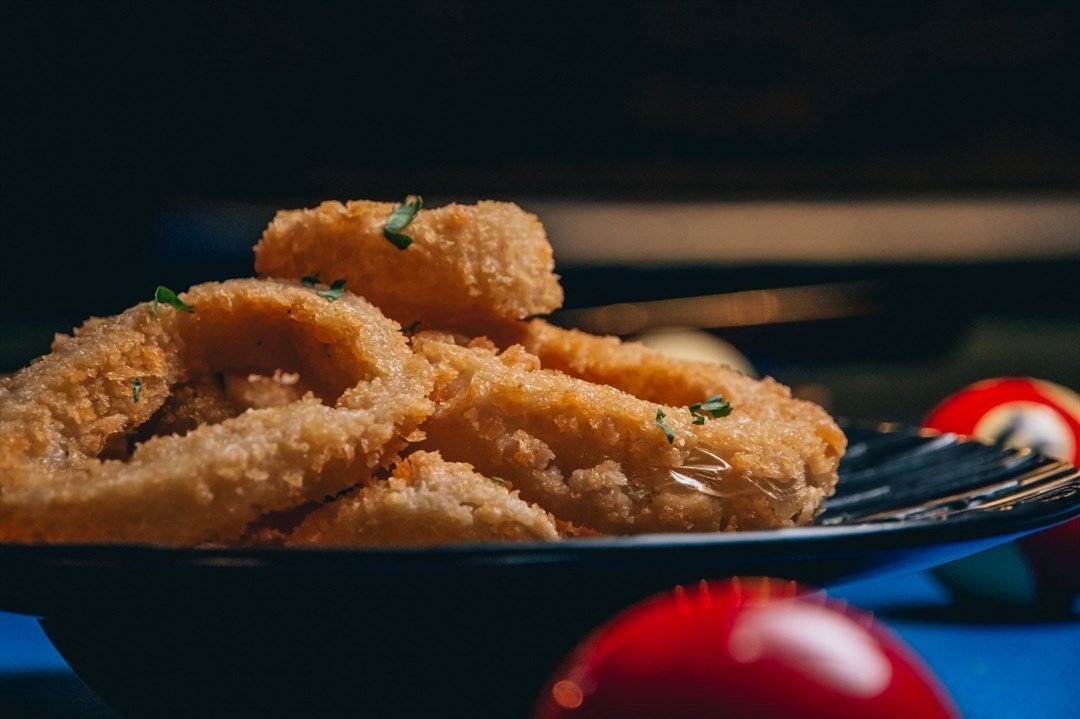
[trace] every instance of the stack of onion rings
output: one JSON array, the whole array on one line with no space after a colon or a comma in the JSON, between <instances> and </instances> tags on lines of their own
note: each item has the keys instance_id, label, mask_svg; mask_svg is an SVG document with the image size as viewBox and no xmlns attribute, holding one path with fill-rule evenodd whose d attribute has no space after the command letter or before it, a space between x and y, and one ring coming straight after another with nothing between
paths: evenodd
<instances>
[{"instance_id":1,"label":"stack of onion rings","mask_svg":"<svg viewBox=\"0 0 1080 719\"><path fill-rule=\"evenodd\" d=\"M755 380L725 366L669 359L643 346L559 328L531 316L555 310L563 300L545 233L538 220L511 203L485 202L404 213L390 204L360 201L278 213L255 249L258 278L197 285L171 304L144 303L112 318L92 318L70 336L58 334L51 353L0 383L0 542L144 542L173 545L271 543L277 546L403 544L500 539L552 540L558 537L667 531L711 531L791 526L810 522L835 483L846 439L828 414L770 379ZM724 413L692 409L721 394Z\"/></svg>"},{"instance_id":2,"label":"stack of onion rings","mask_svg":"<svg viewBox=\"0 0 1080 719\"><path fill-rule=\"evenodd\" d=\"M605 533L624 534L657 531L708 531L791 526L808 523L834 484L838 454L812 431L811 423L798 424L791 418L759 416L735 412L727 418L696 423L687 407L664 406L660 408L673 435L671 442L656 424L657 406L605 384L592 383L542 368L538 359L517 345L500 354L480 341L463 347L435 333L421 333L413 344L439 370L435 393L437 408L423 426L428 437L422 446L438 450L450 460L468 460L481 472L505 477L527 500L537 502L556 516Z\"/></svg>"}]
</instances>

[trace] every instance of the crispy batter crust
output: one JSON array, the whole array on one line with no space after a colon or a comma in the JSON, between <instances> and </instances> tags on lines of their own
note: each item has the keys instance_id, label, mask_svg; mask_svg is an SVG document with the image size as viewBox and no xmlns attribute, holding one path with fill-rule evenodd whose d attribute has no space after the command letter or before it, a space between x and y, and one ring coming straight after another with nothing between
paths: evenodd
<instances>
[{"instance_id":1,"label":"crispy batter crust","mask_svg":"<svg viewBox=\"0 0 1080 719\"><path fill-rule=\"evenodd\" d=\"M286 542L291 545L349 546L368 545L403 545L502 540L553 540L559 537L554 518L541 508L528 504L506 486L474 471L470 464L445 462L437 452L416 452L405 459L387 480L379 480L315 511L300 524Z\"/></svg>"},{"instance_id":2,"label":"crispy batter crust","mask_svg":"<svg viewBox=\"0 0 1080 719\"><path fill-rule=\"evenodd\" d=\"M317 272L324 281L345 277L348 288L379 306L388 316L404 324L420 321L431 326L474 319L520 319L554 310L560 306L563 298L546 233L537 218L512 203L484 201L474 205L453 204L419 213L403 231L414 239L406 250L398 250L381 232L396 204L365 201L329 202L312 209L279 211L255 248L255 267L259 275L295 279Z\"/></svg>"},{"instance_id":3,"label":"crispy batter crust","mask_svg":"<svg viewBox=\"0 0 1080 719\"><path fill-rule=\"evenodd\" d=\"M739 409L741 414L777 427L785 426L788 432L805 434L807 471L815 484L834 483L838 463L848 442L833 418L819 405L792 397L789 389L771 378L754 379L732 368L709 362L672 359L638 342L625 342L615 337L593 335L577 330L557 327L542 319L528 321L488 323L471 329L483 337L469 337L459 325L450 325L452 331L440 333L429 331L427 336L462 345L471 344L503 349L518 345L537 357L542 368L558 371L588 382L614 387L645 401L683 408L719 394Z\"/></svg>"},{"instance_id":4,"label":"crispy batter crust","mask_svg":"<svg viewBox=\"0 0 1080 719\"><path fill-rule=\"evenodd\" d=\"M496 345L503 348L518 344L539 358L542 367L557 370L586 381L613 386L646 401L685 407L720 393L749 417L765 421L789 421L793 431L804 431L818 437L825 446L808 456L811 471L818 473L835 471L835 466L846 447L846 438L832 417L817 404L793 398L788 388L769 377L756 380L732 368L708 362L672 359L638 342L624 342L615 337L596 336L577 330L561 328L539 319L526 322L506 323L490 326L487 331ZM814 460L828 457L824 464Z\"/></svg>"},{"instance_id":5,"label":"crispy batter crust","mask_svg":"<svg viewBox=\"0 0 1080 719\"><path fill-rule=\"evenodd\" d=\"M703 531L781 527L807 523L835 484L839 452L806 426L770 409L753 412L751 394L742 394L730 416L695 426L686 406L661 406L676 437L670 445L655 419L658 404L637 398L608 385L587 382L556 371L539 369L540 360L516 346L499 355L479 341L468 348L444 341L446 336L421 333L413 345L436 366L436 410L423 427L429 437L424 446L441 451L449 460L468 459L481 473L509 478L526 500L536 502L559 518L609 533L623 534L656 531ZM784 397L781 386L762 385L766 404Z\"/></svg>"},{"instance_id":6,"label":"crispy batter crust","mask_svg":"<svg viewBox=\"0 0 1080 719\"><path fill-rule=\"evenodd\" d=\"M162 305L156 318L146 302L110 319L96 320L0 386L0 541L142 541L182 545L235 539L258 515L332 494L354 484L366 471L393 456L430 410L431 373L426 364L410 352L397 326L363 299L347 294L332 304L299 284L266 280L235 280L196 286L182 296L196 311L193 315ZM285 406L251 411L214 425L202 425L185 435L154 438L139 446L127 462L97 458L112 439L144 424L166 401L173 386L217 371L272 373L278 368L301 372L317 395ZM132 383L137 376L143 381L139 401L133 400Z\"/></svg>"}]
</instances>

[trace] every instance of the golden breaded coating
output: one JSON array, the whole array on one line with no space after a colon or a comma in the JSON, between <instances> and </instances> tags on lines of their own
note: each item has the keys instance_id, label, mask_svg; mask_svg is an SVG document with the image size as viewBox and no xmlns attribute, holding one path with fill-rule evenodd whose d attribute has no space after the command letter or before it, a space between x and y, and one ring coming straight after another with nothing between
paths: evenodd
<instances>
[{"instance_id":1,"label":"golden breaded coating","mask_svg":"<svg viewBox=\"0 0 1080 719\"><path fill-rule=\"evenodd\" d=\"M543 368L556 370L587 381L611 386L644 400L664 405L687 407L718 394L752 418L768 421L788 420L793 430L815 435L828 445L827 452L812 455L829 457L826 465L811 467L812 472L829 472L835 457L841 457L846 447L846 438L832 417L818 405L792 397L789 389L771 378L755 379L729 367L709 362L673 359L638 342L624 342L615 337L596 336L577 330L560 328L538 318L532 321L491 325L484 330L496 346L504 348L517 344L538 357Z\"/></svg>"},{"instance_id":2,"label":"golden breaded coating","mask_svg":"<svg viewBox=\"0 0 1080 719\"><path fill-rule=\"evenodd\" d=\"M504 484L475 472L470 464L445 462L437 452L416 452L405 459L387 480L374 480L368 485L313 512L297 527L286 541L287 545L348 546L386 545L414 545L459 542L520 540L553 540L560 537L554 519L545 511L524 501Z\"/></svg>"},{"instance_id":3,"label":"golden breaded coating","mask_svg":"<svg viewBox=\"0 0 1080 719\"><path fill-rule=\"evenodd\" d=\"M422 446L439 450L447 459L469 461L482 473L508 478L527 501L538 503L557 517L607 533L622 534L661 531L704 531L782 527L808 523L836 483L839 452L803 424L767 411L754 413L736 404L730 416L695 424L688 408L647 402L612 387L580 380L556 371L539 369L540 361L516 345L499 355L479 342L468 348L445 342L441 335L422 333L414 339L414 347L436 366L436 410L422 427L428 438ZM656 421L656 410L661 408L675 437L671 444ZM815 417L819 409L807 404L807 413Z\"/></svg>"},{"instance_id":4,"label":"golden breaded coating","mask_svg":"<svg viewBox=\"0 0 1080 719\"><path fill-rule=\"evenodd\" d=\"M255 248L255 270L262 276L295 279L317 273L324 282L346 278L346 287L371 301L390 317L405 325L417 321L432 326L475 319L519 319L552 311L562 305L563 293L554 269L553 253L539 219L512 203L483 201L475 205L453 204L430 210L420 210L403 232L414 240L406 250L400 250L383 236L383 229L396 204L353 200L347 203L325 202L314 209L279 211Z\"/></svg>"},{"instance_id":5,"label":"golden breaded coating","mask_svg":"<svg viewBox=\"0 0 1080 719\"><path fill-rule=\"evenodd\" d=\"M191 314L162 304L156 317L145 302L115 317L97 320L0 386L0 541L138 541L182 545L235 539L260 515L340 492L396 453L430 410L431 369L410 352L397 326L366 301L347 293L333 303L297 283L250 279L198 285L180 297L196 310ZM252 410L214 425L201 425L182 436L156 437L137 447L128 462L98 459L113 438L136 430L163 406L175 385L217 372L272 374L277 368L301 373L317 396L280 407Z\"/></svg>"}]
</instances>

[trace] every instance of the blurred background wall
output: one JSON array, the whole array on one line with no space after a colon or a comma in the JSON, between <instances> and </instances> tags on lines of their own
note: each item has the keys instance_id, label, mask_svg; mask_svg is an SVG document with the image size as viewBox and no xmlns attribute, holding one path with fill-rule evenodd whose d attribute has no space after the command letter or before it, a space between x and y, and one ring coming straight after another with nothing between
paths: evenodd
<instances>
[{"instance_id":1,"label":"blurred background wall","mask_svg":"<svg viewBox=\"0 0 1080 719\"><path fill-rule=\"evenodd\" d=\"M149 296L159 282L173 287L251 273L250 248L276 209L350 198L396 199L421 192L429 204L490 198L515 200L547 221L571 309L619 304L615 310L569 313L558 321L631 336L684 325L734 346L760 372L774 374L846 416L915 421L944 393L984 376L1025 373L1080 388L1080 124L1076 77L1080 12L1075 3L1008 2L484 3L36 3L18 3L4 10L3 258L0 262L0 373L19 367L88 315L113 313ZM734 297L642 308L641 301L731 293Z\"/></svg>"}]
</instances>

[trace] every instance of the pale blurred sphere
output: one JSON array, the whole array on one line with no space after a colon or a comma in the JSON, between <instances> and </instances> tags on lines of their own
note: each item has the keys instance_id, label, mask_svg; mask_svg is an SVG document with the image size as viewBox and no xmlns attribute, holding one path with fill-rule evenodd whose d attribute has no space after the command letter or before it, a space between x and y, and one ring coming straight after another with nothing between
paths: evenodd
<instances>
[{"instance_id":1,"label":"pale blurred sphere","mask_svg":"<svg viewBox=\"0 0 1080 719\"><path fill-rule=\"evenodd\" d=\"M682 327L672 327L650 331L640 336L638 340L647 346L671 358L719 363L736 369L752 377L757 377L757 373L747 358L730 344L706 332L697 329Z\"/></svg>"}]
</instances>

